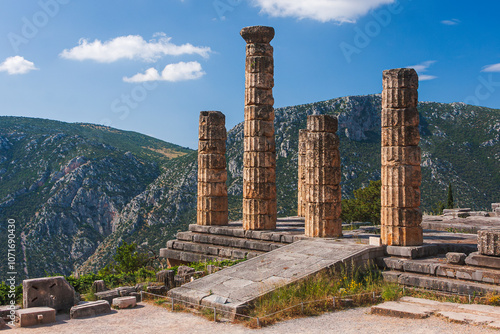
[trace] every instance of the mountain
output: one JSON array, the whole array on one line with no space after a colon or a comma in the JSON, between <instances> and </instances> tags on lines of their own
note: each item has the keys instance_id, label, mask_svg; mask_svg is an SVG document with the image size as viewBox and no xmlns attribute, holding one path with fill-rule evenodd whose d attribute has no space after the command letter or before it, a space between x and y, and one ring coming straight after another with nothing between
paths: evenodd
<instances>
[{"instance_id":1,"label":"mountain","mask_svg":"<svg viewBox=\"0 0 500 334\"><path fill-rule=\"evenodd\" d=\"M20 258L30 277L49 272L69 273L77 268L81 272L95 271L109 262L115 250L122 241L138 243L142 248L157 251L180 230L196 220L197 153L141 135L98 126L54 122L44 128L38 122L53 122L32 119L0 118L0 219L17 218L22 226ZM488 209L491 202L500 202L500 110L472 106L461 103L446 104L422 101L419 105L422 155L422 209L429 212L437 201L446 201L448 183L452 184L457 205L476 209ZM330 114L338 116L342 172L342 193L344 198L352 196L352 191L380 178L380 95L344 97L315 103L276 109L275 127L276 132L278 209L280 216L296 215L298 130L306 127L307 114ZM241 218L243 122L228 131L227 150L230 218L234 220ZM36 148L29 145L31 136L36 136ZM4 242L4 233L0 232L0 242ZM9 126L3 121L10 120Z\"/></svg>"}]
</instances>

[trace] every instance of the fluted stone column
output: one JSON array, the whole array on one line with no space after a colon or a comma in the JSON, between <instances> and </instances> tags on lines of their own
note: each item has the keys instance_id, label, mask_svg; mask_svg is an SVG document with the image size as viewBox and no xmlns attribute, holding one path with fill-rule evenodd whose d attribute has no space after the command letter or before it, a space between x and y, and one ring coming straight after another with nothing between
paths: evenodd
<instances>
[{"instance_id":1,"label":"fluted stone column","mask_svg":"<svg viewBox=\"0 0 500 334\"><path fill-rule=\"evenodd\" d=\"M226 140L225 115L218 111L204 111L200 112L199 127L198 169L198 191L197 214L197 225L228 225L228 202L226 180L227 180L226 161L225 155L226 151Z\"/></svg>"},{"instance_id":2,"label":"fluted stone column","mask_svg":"<svg viewBox=\"0 0 500 334\"><path fill-rule=\"evenodd\" d=\"M338 121L336 117L325 115L313 115L308 117L307 123L306 164L305 182L306 190L305 235L312 237L338 237L342 236L342 226L340 217L341 211L340 163L339 140L336 134L338 126Z\"/></svg>"},{"instance_id":3,"label":"fluted stone column","mask_svg":"<svg viewBox=\"0 0 500 334\"><path fill-rule=\"evenodd\" d=\"M419 145L420 138L419 129L419 117L417 108L418 98L418 76L414 69L403 68L383 71L382 118L382 150L381 155L382 163L381 178L382 182L381 195L381 236L383 244L398 246L413 246L422 245L423 237L421 224L422 216L420 209L421 159L421 153Z\"/></svg>"},{"instance_id":4,"label":"fluted stone column","mask_svg":"<svg viewBox=\"0 0 500 334\"><path fill-rule=\"evenodd\" d=\"M274 132L274 111L273 107L274 101L272 91L274 84L274 72L273 49L270 43L274 36L274 31L272 27L254 26L241 29L241 35L247 43L246 50L245 112L244 134L243 185L243 227L247 230L262 230L275 229L277 216L276 193L276 177L275 173L276 161L276 156Z\"/></svg>"},{"instance_id":5,"label":"fluted stone column","mask_svg":"<svg viewBox=\"0 0 500 334\"><path fill-rule=\"evenodd\" d=\"M297 215L300 217L305 217L306 205L306 193L305 178L306 172L305 168L306 155L307 133L307 129L300 129L299 132L298 155L298 198Z\"/></svg>"}]
</instances>

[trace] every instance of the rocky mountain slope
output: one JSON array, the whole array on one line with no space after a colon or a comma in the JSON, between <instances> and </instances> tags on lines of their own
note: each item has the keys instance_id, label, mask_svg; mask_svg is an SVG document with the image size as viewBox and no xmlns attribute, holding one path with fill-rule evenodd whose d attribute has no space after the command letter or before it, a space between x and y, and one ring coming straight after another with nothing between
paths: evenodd
<instances>
[{"instance_id":1,"label":"rocky mountain slope","mask_svg":"<svg viewBox=\"0 0 500 334\"><path fill-rule=\"evenodd\" d=\"M108 263L116 248L122 241L137 242L142 248L157 251L179 230L183 230L196 218L197 153L162 142L165 148L148 144L138 145L149 149L120 148L116 142L107 143L109 133L124 134L116 130L105 128L93 128L98 133L102 132L103 136L89 144L87 139L73 138L71 134L54 141L50 149L54 158L45 163L34 157L27 138L19 139L23 135L4 126L4 118L0 118L0 219L22 216L26 223L22 237L25 252L24 266L30 276L46 272L68 273L76 268L82 272L95 271ZM471 106L460 103L449 104L422 102L419 106L421 125L422 168L423 173L422 194L422 209L427 212L440 200L445 202L448 184L452 184L457 205L487 210L491 202L499 201L500 177L500 110ZM344 198L351 196L354 190L380 178L380 94L339 98L310 104L276 109L275 127L276 131L278 205L279 216L295 215L296 211L298 130L305 128L307 115L316 114L338 114L342 172L342 193ZM243 123L228 131L227 152L231 220L239 219L241 215ZM20 172L34 175L24 180L22 175L13 180L5 170L17 164ZM51 135L57 137L58 131L52 131L37 140L38 152ZM159 153L166 153L182 156L171 159ZM118 141L124 146L130 138ZM25 208L26 198L33 204ZM17 151L17 158L7 152ZM35 183L38 190L29 191ZM96 158L89 153L96 149ZM59 183L58 173L64 174ZM56 259L52 253L60 254Z\"/></svg>"}]
</instances>

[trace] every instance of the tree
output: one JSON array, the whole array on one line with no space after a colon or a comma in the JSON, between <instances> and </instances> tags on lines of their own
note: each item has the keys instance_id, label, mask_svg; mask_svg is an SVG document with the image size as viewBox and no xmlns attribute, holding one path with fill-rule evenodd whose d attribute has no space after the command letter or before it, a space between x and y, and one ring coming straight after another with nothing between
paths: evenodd
<instances>
[{"instance_id":1,"label":"tree","mask_svg":"<svg viewBox=\"0 0 500 334\"><path fill-rule=\"evenodd\" d=\"M381 200L381 180L377 181L370 181L369 186L354 191L354 198L342 200L342 210L341 217L342 221L347 222L359 221L366 222L371 222L374 224L380 224Z\"/></svg>"},{"instance_id":2,"label":"tree","mask_svg":"<svg viewBox=\"0 0 500 334\"><path fill-rule=\"evenodd\" d=\"M447 209L453 209L454 207L454 201L452 188L451 183L449 183L448 192L447 205Z\"/></svg>"},{"instance_id":3,"label":"tree","mask_svg":"<svg viewBox=\"0 0 500 334\"><path fill-rule=\"evenodd\" d=\"M132 273L143 267L148 263L149 259L148 255L144 253L139 252L135 243L128 244L127 242L123 242L123 244L117 248L116 254L114 256L114 264L110 264L101 270L100 273L109 274L113 272L120 273Z\"/></svg>"}]
</instances>

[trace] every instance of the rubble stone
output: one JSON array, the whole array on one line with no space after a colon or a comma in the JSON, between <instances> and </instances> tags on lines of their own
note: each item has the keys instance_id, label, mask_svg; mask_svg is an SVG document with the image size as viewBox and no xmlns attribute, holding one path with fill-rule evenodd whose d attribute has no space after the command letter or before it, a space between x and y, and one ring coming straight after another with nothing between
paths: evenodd
<instances>
[{"instance_id":1,"label":"rubble stone","mask_svg":"<svg viewBox=\"0 0 500 334\"><path fill-rule=\"evenodd\" d=\"M70 318L73 319L89 317L93 317L102 314L110 313L111 311L109 302L105 300L98 300L100 301L95 301L83 303L72 307L70 311Z\"/></svg>"},{"instance_id":2,"label":"rubble stone","mask_svg":"<svg viewBox=\"0 0 500 334\"><path fill-rule=\"evenodd\" d=\"M129 296L125 297L122 297L114 298L112 303L113 307L116 307L120 309L131 308L135 307L136 305L136 297L134 296Z\"/></svg>"}]
</instances>

